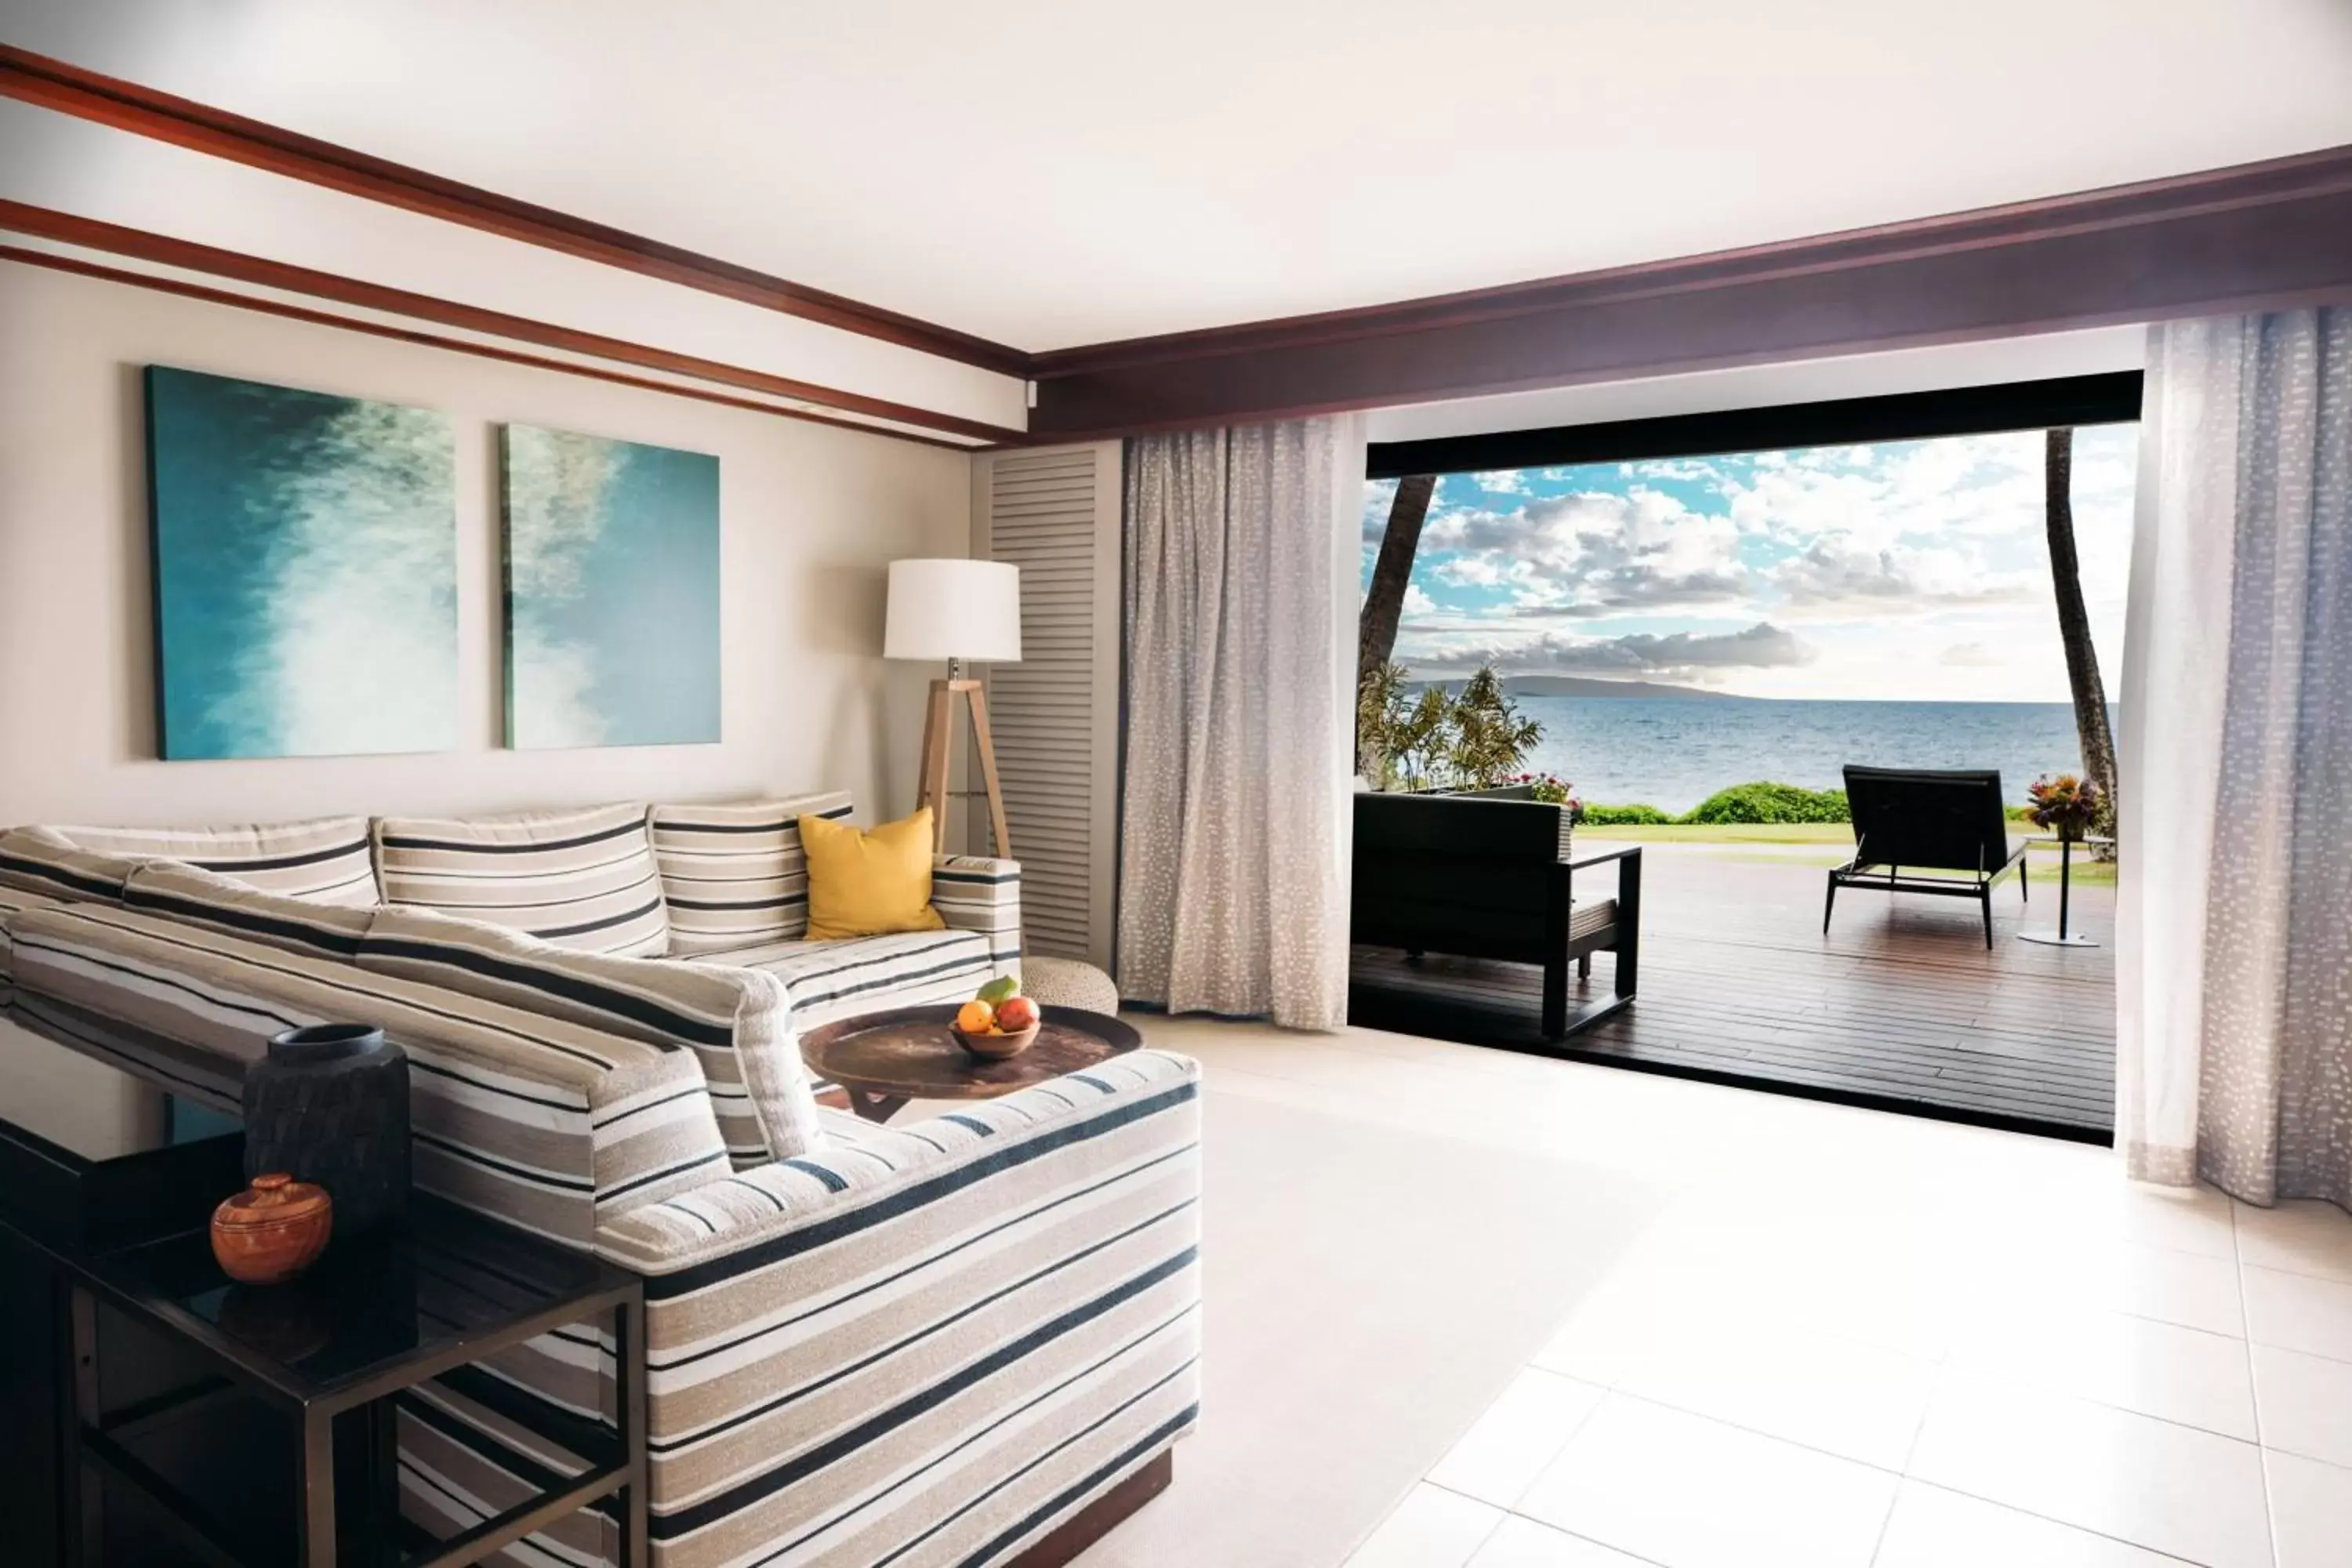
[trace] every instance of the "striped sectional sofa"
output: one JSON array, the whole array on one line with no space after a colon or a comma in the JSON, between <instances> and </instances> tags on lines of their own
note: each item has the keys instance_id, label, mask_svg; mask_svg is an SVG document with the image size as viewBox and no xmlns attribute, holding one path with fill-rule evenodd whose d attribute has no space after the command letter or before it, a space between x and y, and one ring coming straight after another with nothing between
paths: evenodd
<instances>
[{"instance_id":1,"label":"striped sectional sofa","mask_svg":"<svg viewBox=\"0 0 2352 1568\"><path fill-rule=\"evenodd\" d=\"M652 1560L662 1568L837 1568L1010 1563L1112 1492L1128 1497L1196 1418L1199 1340L1197 1068L1151 1050L934 1120L880 1129L819 1103L795 1044L811 1022L905 1001L959 995L1018 959L1017 866L945 857L935 873L943 931L850 942L804 942L805 882L793 822L803 810L846 815L844 795L714 805L618 807L474 820L344 819L218 835L41 827L0 834L0 1000L9 1018L214 1103L232 1103L236 1074L278 1028L355 1017L382 1024L412 1058L414 1162L419 1187L638 1271L647 1279ZM404 1510L437 1536L467 1529L580 1464L512 1419L520 1400L609 1421L614 1373L607 1327L583 1322L404 1398L400 1415ZM509 1550L499 1561L545 1568L617 1562L614 1518L592 1508Z\"/></svg>"}]
</instances>

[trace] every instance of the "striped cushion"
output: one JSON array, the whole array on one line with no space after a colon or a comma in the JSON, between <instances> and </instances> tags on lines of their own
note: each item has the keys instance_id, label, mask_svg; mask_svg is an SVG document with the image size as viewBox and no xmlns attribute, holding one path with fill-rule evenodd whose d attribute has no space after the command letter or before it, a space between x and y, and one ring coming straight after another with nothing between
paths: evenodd
<instances>
[{"instance_id":1,"label":"striped cushion","mask_svg":"<svg viewBox=\"0 0 2352 1568\"><path fill-rule=\"evenodd\" d=\"M517 929L560 946L594 952L657 956L667 949L667 918L641 805L619 805L470 819L379 819L374 826L379 874L386 904L419 907Z\"/></svg>"},{"instance_id":2,"label":"striped cushion","mask_svg":"<svg viewBox=\"0 0 2352 1568\"><path fill-rule=\"evenodd\" d=\"M1019 864L1012 860L972 856L939 856L934 858L932 903L949 927L982 932L987 939L992 957L1006 970L1016 970L1022 951L1020 903L1021 872Z\"/></svg>"},{"instance_id":3,"label":"striped cushion","mask_svg":"<svg viewBox=\"0 0 2352 1568\"><path fill-rule=\"evenodd\" d=\"M787 1003L782 984L764 973L571 951L508 929L420 910L389 908L376 912L358 955L362 966L572 1021L654 1045L683 1044L696 1050L730 1159L741 1165L798 1155L822 1144L807 1076L786 1025Z\"/></svg>"},{"instance_id":4,"label":"striped cushion","mask_svg":"<svg viewBox=\"0 0 2352 1568\"><path fill-rule=\"evenodd\" d=\"M56 830L79 847L104 854L136 858L161 858L178 860L278 895L339 906L370 908L378 901L366 817L353 816L320 818L280 824L183 829L127 828L66 826Z\"/></svg>"},{"instance_id":5,"label":"striped cushion","mask_svg":"<svg viewBox=\"0 0 2352 1568\"><path fill-rule=\"evenodd\" d=\"M694 805L656 805L650 813L651 836L671 921L671 955L687 956L798 939L807 928L807 886L804 858L796 824L803 814L845 819L853 807L849 794L835 792L772 799Z\"/></svg>"},{"instance_id":6,"label":"striped cushion","mask_svg":"<svg viewBox=\"0 0 2352 1568\"><path fill-rule=\"evenodd\" d=\"M651 1045L539 1013L274 947L142 911L80 905L24 912L11 922L19 1005L50 1000L230 1065L258 1059L270 1035L298 1026L345 1021L377 1024L411 1058L413 1156L417 1186L576 1247L591 1246L600 1219L726 1174L730 1169L693 1051ZM132 1057L121 1065L142 1073L148 1062Z\"/></svg>"},{"instance_id":7,"label":"striped cushion","mask_svg":"<svg viewBox=\"0 0 2352 1568\"><path fill-rule=\"evenodd\" d=\"M9 930L14 918L29 910L57 908L58 901L44 895L0 885L0 1006L5 1006L13 996L13 943Z\"/></svg>"},{"instance_id":8,"label":"striped cushion","mask_svg":"<svg viewBox=\"0 0 2352 1568\"><path fill-rule=\"evenodd\" d=\"M286 950L348 963L355 960L371 920L372 910L273 894L236 879L173 860L157 859L140 862L125 883L124 906L188 921Z\"/></svg>"},{"instance_id":9,"label":"striped cushion","mask_svg":"<svg viewBox=\"0 0 2352 1568\"><path fill-rule=\"evenodd\" d=\"M11 829L0 836L0 886L42 893L58 899L118 901L135 861L81 849L56 830L37 826Z\"/></svg>"},{"instance_id":10,"label":"striped cushion","mask_svg":"<svg viewBox=\"0 0 2352 1568\"><path fill-rule=\"evenodd\" d=\"M981 934L950 930L835 941L778 943L696 961L695 967L726 965L765 972L782 982L791 1007L791 1023L795 1037L816 1025L856 1014L935 1001L963 1000L996 972Z\"/></svg>"}]
</instances>

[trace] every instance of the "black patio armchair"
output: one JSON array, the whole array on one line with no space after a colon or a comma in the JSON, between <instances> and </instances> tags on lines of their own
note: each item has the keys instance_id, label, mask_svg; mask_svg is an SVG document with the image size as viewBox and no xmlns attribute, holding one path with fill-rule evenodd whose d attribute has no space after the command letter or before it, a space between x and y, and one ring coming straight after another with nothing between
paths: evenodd
<instances>
[{"instance_id":1,"label":"black patio armchair","mask_svg":"<svg viewBox=\"0 0 2352 1568\"><path fill-rule=\"evenodd\" d=\"M1829 871L1822 931L1826 935L1838 890L1844 887L1977 899L1980 905L1987 948L1992 947L1991 888L2014 868L2021 899L2028 898L2024 839L2010 837L1998 771L1887 769L1850 764L1843 769L1856 847L1853 859Z\"/></svg>"},{"instance_id":2,"label":"black patio armchair","mask_svg":"<svg viewBox=\"0 0 2352 1568\"><path fill-rule=\"evenodd\" d=\"M1523 786L1446 794L1359 794L1355 795L1350 941L1362 944L1541 965L1541 1034L1551 1042L1577 1035L1629 1006L1635 997L1639 960L1641 846L1622 845L1571 859L1570 820L1559 806L1537 802ZM1614 958L1612 992L1570 1011L1570 973L1589 978L1595 952L1610 952ZM1596 896L1591 872L1614 862L1614 896Z\"/></svg>"}]
</instances>

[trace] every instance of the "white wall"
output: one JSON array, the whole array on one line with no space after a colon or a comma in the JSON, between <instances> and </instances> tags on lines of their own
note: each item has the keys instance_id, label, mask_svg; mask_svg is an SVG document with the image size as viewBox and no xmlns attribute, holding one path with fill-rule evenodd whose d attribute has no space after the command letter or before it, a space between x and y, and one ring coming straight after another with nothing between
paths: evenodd
<instances>
[{"instance_id":1,"label":"white wall","mask_svg":"<svg viewBox=\"0 0 2352 1568\"><path fill-rule=\"evenodd\" d=\"M961 454L320 327L0 261L0 825L46 821L170 826L270 820L332 812L435 812L827 787L855 790L866 817L912 809L925 668L880 660L885 563L895 556L969 552L969 460ZM152 363L447 411L457 431L460 660L465 742L452 754L167 763L154 759L141 367ZM723 742L713 745L517 753L499 748L501 685L495 426L510 419L708 452L721 459Z\"/></svg>"}]
</instances>

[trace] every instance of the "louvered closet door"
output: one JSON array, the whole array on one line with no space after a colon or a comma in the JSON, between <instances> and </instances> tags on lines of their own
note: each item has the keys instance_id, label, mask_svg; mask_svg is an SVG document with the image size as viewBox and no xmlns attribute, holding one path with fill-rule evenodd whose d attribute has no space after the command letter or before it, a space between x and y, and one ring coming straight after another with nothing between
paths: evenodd
<instances>
[{"instance_id":1,"label":"louvered closet door","mask_svg":"<svg viewBox=\"0 0 2352 1568\"><path fill-rule=\"evenodd\" d=\"M985 455L974 459L974 553L1021 567L1023 660L984 671L1013 856L1023 866L1022 919L1028 952L1079 958L1110 969L1117 853L1117 783L1120 645L1120 444L1108 442Z\"/></svg>"}]
</instances>

